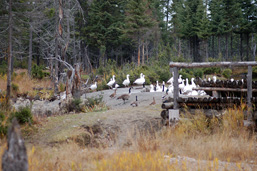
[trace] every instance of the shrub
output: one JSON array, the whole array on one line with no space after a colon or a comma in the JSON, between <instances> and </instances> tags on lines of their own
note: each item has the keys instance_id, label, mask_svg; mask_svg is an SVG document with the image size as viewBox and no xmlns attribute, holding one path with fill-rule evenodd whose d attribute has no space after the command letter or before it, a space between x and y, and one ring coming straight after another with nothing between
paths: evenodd
<instances>
[{"instance_id":1,"label":"shrub","mask_svg":"<svg viewBox=\"0 0 257 171\"><path fill-rule=\"evenodd\" d=\"M216 67L212 67L208 68L204 68L203 70L204 74L219 74L221 71L221 69Z\"/></svg>"},{"instance_id":2,"label":"shrub","mask_svg":"<svg viewBox=\"0 0 257 171\"><path fill-rule=\"evenodd\" d=\"M61 83L59 85L59 90L60 92L64 92L65 90L65 84Z\"/></svg>"},{"instance_id":3,"label":"shrub","mask_svg":"<svg viewBox=\"0 0 257 171\"><path fill-rule=\"evenodd\" d=\"M27 107L20 107L18 111L14 113L12 117L10 118L16 117L18 121L20 124L31 123L33 122L32 115L30 107L26 106Z\"/></svg>"},{"instance_id":4,"label":"shrub","mask_svg":"<svg viewBox=\"0 0 257 171\"><path fill-rule=\"evenodd\" d=\"M50 76L50 73L49 72L45 72L43 71L44 67L45 66L40 65L42 66L34 65L33 66L31 70L32 77L35 78L41 79L45 77Z\"/></svg>"},{"instance_id":5,"label":"shrub","mask_svg":"<svg viewBox=\"0 0 257 171\"><path fill-rule=\"evenodd\" d=\"M7 134L8 127L5 121L6 119L5 115L3 111L0 111L0 137L1 137Z\"/></svg>"},{"instance_id":6,"label":"shrub","mask_svg":"<svg viewBox=\"0 0 257 171\"><path fill-rule=\"evenodd\" d=\"M223 69L222 75L226 78L230 78L231 74L232 74L232 70L230 69L225 69L224 71Z\"/></svg>"},{"instance_id":7,"label":"shrub","mask_svg":"<svg viewBox=\"0 0 257 171\"><path fill-rule=\"evenodd\" d=\"M81 112L81 109L80 104L83 102L79 99L73 99L67 106L68 113L69 112L73 111L77 112Z\"/></svg>"},{"instance_id":8,"label":"shrub","mask_svg":"<svg viewBox=\"0 0 257 171\"><path fill-rule=\"evenodd\" d=\"M19 90L19 86L17 84L13 83L11 85L12 91L16 92L16 94Z\"/></svg>"},{"instance_id":9,"label":"shrub","mask_svg":"<svg viewBox=\"0 0 257 171\"><path fill-rule=\"evenodd\" d=\"M99 95L94 97L88 98L86 99L88 100L85 104L86 107L92 107L96 105L98 105L103 102L103 95L101 94Z\"/></svg>"},{"instance_id":10,"label":"shrub","mask_svg":"<svg viewBox=\"0 0 257 171\"><path fill-rule=\"evenodd\" d=\"M199 68L198 69L194 69L193 72L195 77L198 77L202 78L203 76L203 72L204 74L203 69Z\"/></svg>"}]
</instances>

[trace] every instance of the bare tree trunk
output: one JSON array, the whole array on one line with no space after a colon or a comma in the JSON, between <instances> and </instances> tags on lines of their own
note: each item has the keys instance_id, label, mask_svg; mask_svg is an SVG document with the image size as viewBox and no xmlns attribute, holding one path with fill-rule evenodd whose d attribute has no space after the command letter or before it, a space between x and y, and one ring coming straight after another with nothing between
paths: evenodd
<instances>
[{"instance_id":1,"label":"bare tree trunk","mask_svg":"<svg viewBox=\"0 0 257 171\"><path fill-rule=\"evenodd\" d=\"M246 33L246 44L247 42L246 51L246 58L248 62L249 60L249 33Z\"/></svg>"},{"instance_id":2,"label":"bare tree trunk","mask_svg":"<svg viewBox=\"0 0 257 171\"><path fill-rule=\"evenodd\" d=\"M205 40L205 46L206 56L206 60L207 62L209 57L208 46L208 39Z\"/></svg>"},{"instance_id":3,"label":"bare tree trunk","mask_svg":"<svg viewBox=\"0 0 257 171\"><path fill-rule=\"evenodd\" d=\"M256 49L256 42L254 42L254 33L252 33L252 52L253 58L252 56L253 59L251 60L255 61Z\"/></svg>"},{"instance_id":4,"label":"bare tree trunk","mask_svg":"<svg viewBox=\"0 0 257 171\"><path fill-rule=\"evenodd\" d=\"M220 36L218 36L218 54L219 58L221 54L221 49L220 44L221 46L220 40Z\"/></svg>"},{"instance_id":5,"label":"bare tree trunk","mask_svg":"<svg viewBox=\"0 0 257 171\"><path fill-rule=\"evenodd\" d=\"M8 52L9 52L8 59L8 65L7 82L7 90L6 99L6 103L9 104L9 102L11 91L11 71L12 55L13 55L12 52L12 26L13 28L12 23L12 0L9 0L9 32L8 39L9 43Z\"/></svg>"},{"instance_id":6,"label":"bare tree trunk","mask_svg":"<svg viewBox=\"0 0 257 171\"><path fill-rule=\"evenodd\" d=\"M140 66L140 40L138 43L138 66Z\"/></svg>"},{"instance_id":7,"label":"bare tree trunk","mask_svg":"<svg viewBox=\"0 0 257 171\"><path fill-rule=\"evenodd\" d=\"M215 36L212 36L212 58L215 58L215 49L214 42L215 44L214 37Z\"/></svg>"},{"instance_id":8,"label":"bare tree trunk","mask_svg":"<svg viewBox=\"0 0 257 171\"><path fill-rule=\"evenodd\" d=\"M181 41L179 37L178 40L178 56L181 56Z\"/></svg>"},{"instance_id":9,"label":"bare tree trunk","mask_svg":"<svg viewBox=\"0 0 257 171\"><path fill-rule=\"evenodd\" d=\"M145 58L144 47L144 42L142 42L142 65L144 65Z\"/></svg>"},{"instance_id":10,"label":"bare tree trunk","mask_svg":"<svg viewBox=\"0 0 257 171\"><path fill-rule=\"evenodd\" d=\"M28 66L28 73L31 78L31 70L32 56L32 42L33 38L32 29L32 25L30 25L29 36L29 51Z\"/></svg>"},{"instance_id":11,"label":"bare tree trunk","mask_svg":"<svg viewBox=\"0 0 257 171\"><path fill-rule=\"evenodd\" d=\"M242 33L240 33L240 53L241 61L243 61L243 49L242 45L243 39Z\"/></svg>"},{"instance_id":12,"label":"bare tree trunk","mask_svg":"<svg viewBox=\"0 0 257 171\"><path fill-rule=\"evenodd\" d=\"M149 52L148 48L149 42L147 42L146 47L146 52L147 64L149 63L149 58L148 60L149 56Z\"/></svg>"},{"instance_id":13,"label":"bare tree trunk","mask_svg":"<svg viewBox=\"0 0 257 171\"><path fill-rule=\"evenodd\" d=\"M231 31L231 38L230 47L231 51L230 52L231 58L233 58L233 33Z\"/></svg>"},{"instance_id":14,"label":"bare tree trunk","mask_svg":"<svg viewBox=\"0 0 257 171\"><path fill-rule=\"evenodd\" d=\"M228 60L228 52L229 54L228 49L228 35L227 33L225 38L226 40L226 47L225 45L226 49L226 60Z\"/></svg>"}]
</instances>

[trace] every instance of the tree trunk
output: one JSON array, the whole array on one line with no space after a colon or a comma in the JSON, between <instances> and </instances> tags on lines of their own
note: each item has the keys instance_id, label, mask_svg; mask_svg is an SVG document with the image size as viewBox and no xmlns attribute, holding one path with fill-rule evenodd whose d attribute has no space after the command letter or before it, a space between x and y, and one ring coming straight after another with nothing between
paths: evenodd
<instances>
[{"instance_id":1,"label":"tree trunk","mask_svg":"<svg viewBox=\"0 0 257 171\"><path fill-rule=\"evenodd\" d=\"M32 42L33 38L32 31L32 27L30 24L29 37L29 51L28 66L28 73L31 78L31 70L32 56Z\"/></svg>"},{"instance_id":2,"label":"tree trunk","mask_svg":"<svg viewBox=\"0 0 257 171\"><path fill-rule=\"evenodd\" d=\"M231 36L230 49L231 49L230 54L231 56L229 57L233 58L233 33L231 31Z\"/></svg>"},{"instance_id":3,"label":"tree trunk","mask_svg":"<svg viewBox=\"0 0 257 171\"><path fill-rule=\"evenodd\" d=\"M221 53L220 40L220 36L218 36L218 57L220 57Z\"/></svg>"},{"instance_id":4,"label":"tree trunk","mask_svg":"<svg viewBox=\"0 0 257 171\"><path fill-rule=\"evenodd\" d=\"M205 45L206 57L206 61L208 61L209 56L208 52L209 54L208 49L208 39L205 40Z\"/></svg>"},{"instance_id":5,"label":"tree trunk","mask_svg":"<svg viewBox=\"0 0 257 171\"><path fill-rule=\"evenodd\" d=\"M180 58L181 54L181 41L179 37L178 39L178 55Z\"/></svg>"},{"instance_id":6,"label":"tree trunk","mask_svg":"<svg viewBox=\"0 0 257 171\"><path fill-rule=\"evenodd\" d=\"M253 54L252 60L255 61L256 49L256 42L254 42L254 33L252 33L252 56Z\"/></svg>"},{"instance_id":7,"label":"tree trunk","mask_svg":"<svg viewBox=\"0 0 257 171\"><path fill-rule=\"evenodd\" d=\"M147 64L148 64L149 60L148 62L149 54L148 47L149 43L147 43L146 46L146 52Z\"/></svg>"},{"instance_id":8,"label":"tree trunk","mask_svg":"<svg viewBox=\"0 0 257 171\"><path fill-rule=\"evenodd\" d=\"M243 38L242 33L240 33L240 57L242 62L243 60L243 44L242 46Z\"/></svg>"},{"instance_id":9,"label":"tree trunk","mask_svg":"<svg viewBox=\"0 0 257 171\"><path fill-rule=\"evenodd\" d=\"M246 33L246 44L247 42L246 51L246 55L247 61L251 60L249 58L249 33Z\"/></svg>"},{"instance_id":10,"label":"tree trunk","mask_svg":"<svg viewBox=\"0 0 257 171\"><path fill-rule=\"evenodd\" d=\"M212 58L215 58L215 49L214 42L215 44L214 38L216 37L212 36Z\"/></svg>"},{"instance_id":11,"label":"tree trunk","mask_svg":"<svg viewBox=\"0 0 257 171\"><path fill-rule=\"evenodd\" d=\"M138 66L140 66L140 40L138 43Z\"/></svg>"},{"instance_id":12,"label":"tree trunk","mask_svg":"<svg viewBox=\"0 0 257 171\"><path fill-rule=\"evenodd\" d=\"M144 47L144 43L143 41L142 48L142 65L144 65L145 58Z\"/></svg>"},{"instance_id":13,"label":"tree trunk","mask_svg":"<svg viewBox=\"0 0 257 171\"><path fill-rule=\"evenodd\" d=\"M225 45L226 51L226 60L228 60L228 52L229 54L228 49L228 35L227 33L225 38L226 40L226 47Z\"/></svg>"},{"instance_id":14,"label":"tree trunk","mask_svg":"<svg viewBox=\"0 0 257 171\"><path fill-rule=\"evenodd\" d=\"M11 71L12 55L13 55L12 52L12 26L13 28L12 23L12 0L9 0L9 32L8 39L9 43L8 52L9 52L8 59L8 64L7 81L7 90L6 99L6 103L9 104L9 102L11 91Z\"/></svg>"}]
</instances>

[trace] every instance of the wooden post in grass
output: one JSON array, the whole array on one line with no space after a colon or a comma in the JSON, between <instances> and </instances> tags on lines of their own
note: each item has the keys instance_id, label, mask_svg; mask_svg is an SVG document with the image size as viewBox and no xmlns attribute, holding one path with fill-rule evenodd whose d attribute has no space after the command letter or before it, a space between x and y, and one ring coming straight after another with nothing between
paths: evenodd
<instances>
[{"instance_id":1,"label":"wooden post in grass","mask_svg":"<svg viewBox=\"0 0 257 171\"><path fill-rule=\"evenodd\" d=\"M179 68L175 67L173 69L174 74L173 79L173 84L174 88L173 95L174 101L173 105L173 109L178 109L178 104L177 100L179 95L178 91L179 93L178 82L178 69Z\"/></svg>"},{"instance_id":2,"label":"wooden post in grass","mask_svg":"<svg viewBox=\"0 0 257 171\"><path fill-rule=\"evenodd\" d=\"M252 120L251 109L252 111L252 105L251 101L252 97L252 66L248 66L247 82L247 98L248 114L247 119L250 120Z\"/></svg>"}]
</instances>

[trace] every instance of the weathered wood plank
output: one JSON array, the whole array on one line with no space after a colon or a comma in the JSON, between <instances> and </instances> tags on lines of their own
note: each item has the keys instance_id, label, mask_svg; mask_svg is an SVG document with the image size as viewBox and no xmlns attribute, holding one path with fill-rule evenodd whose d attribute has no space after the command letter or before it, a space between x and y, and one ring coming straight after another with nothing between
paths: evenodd
<instances>
[{"instance_id":1,"label":"weathered wood plank","mask_svg":"<svg viewBox=\"0 0 257 171\"><path fill-rule=\"evenodd\" d=\"M252 108L251 97L252 99L252 66L248 66L247 82L247 98L248 114L248 118L246 119L251 120L252 120L251 112Z\"/></svg>"},{"instance_id":2,"label":"weathered wood plank","mask_svg":"<svg viewBox=\"0 0 257 171\"><path fill-rule=\"evenodd\" d=\"M248 90L249 89L234 88L229 88L215 87L199 87L197 88L193 88L193 90L197 90L212 91L227 91L242 92L247 92ZM252 89L252 92L257 92L257 89Z\"/></svg>"},{"instance_id":3,"label":"weathered wood plank","mask_svg":"<svg viewBox=\"0 0 257 171\"><path fill-rule=\"evenodd\" d=\"M179 68L175 67L173 69L174 74L173 78L173 82L174 90L173 94L174 98L173 96L174 100L174 109L178 109L179 108L177 100L179 95L178 80L178 69Z\"/></svg>"},{"instance_id":4,"label":"weathered wood plank","mask_svg":"<svg viewBox=\"0 0 257 171\"><path fill-rule=\"evenodd\" d=\"M246 61L244 62L211 62L195 63L188 63L174 62L170 62L170 67L185 68L193 68L210 67L219 67L223 66L223 67L240 66L257 66L257 62L255 61Z\"/></svg>"}]
</instances>

